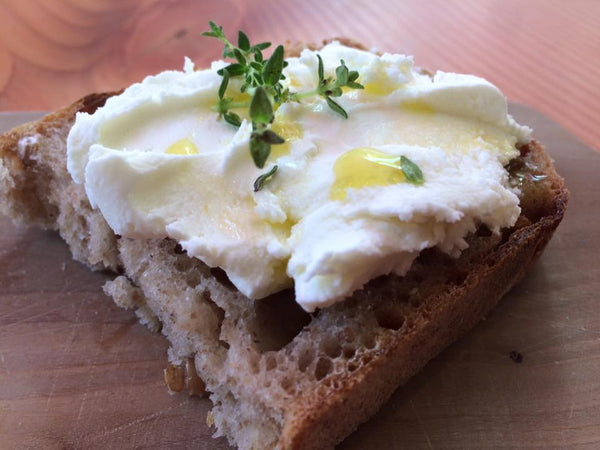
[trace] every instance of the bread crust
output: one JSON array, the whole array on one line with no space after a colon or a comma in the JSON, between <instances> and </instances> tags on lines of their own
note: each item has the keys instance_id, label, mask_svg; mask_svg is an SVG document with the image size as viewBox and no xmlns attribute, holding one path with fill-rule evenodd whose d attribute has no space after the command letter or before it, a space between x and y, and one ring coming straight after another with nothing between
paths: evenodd
<instances>
[{"instance_id":1,"label":"bread crust","mask_svg":"<svg viewBox=\"0 0 600 450\"><path fill-rule=\"evenodd\" d=\"M71 247L75 258L95 269L105 268L124 273L137 295L136 302L119 301L123 305L142 311L147 322L162 323L163 332L172 340L172 359L193 357L215 403L215 422L232 443L244 448L276 447L286 449L331 448L371 416L394 392L431 359L480 321L538 258L564 215L569 194L542 146L535 141L522 148L522 160L547 178L522 185L523 212L516 226L501 236L469 237L470 249L454 262L434 251L424 252L404 279L389 275L373 281L347 301L310 316L292 309L282 312L298 324L293 335L287 336L280 348L273 344L274 336L260 336L260 319L272 301L252 302L231 289L219 274L181 252L171 240L131 241L114 235L99 212L91 209L82 187L73 183L66 169L66 138L77 111L92 112L114 93L92 94L36 122L26 124L0 136L0 183L2 212L16 219L58 230ZM419 280L428 269L445 275L437 281ZM186 294L195 296L191 306L179 299ZM173 297L164 298L166 279ZM228 411L236 411L241 415L228 419ZM275 377L279 384L271 386L269 378ZM23 139L36 135L35 143ZM238 364L236 373L230 365ZM190 322L193 313L197 319Z\"/></svg>"}]
</instances>

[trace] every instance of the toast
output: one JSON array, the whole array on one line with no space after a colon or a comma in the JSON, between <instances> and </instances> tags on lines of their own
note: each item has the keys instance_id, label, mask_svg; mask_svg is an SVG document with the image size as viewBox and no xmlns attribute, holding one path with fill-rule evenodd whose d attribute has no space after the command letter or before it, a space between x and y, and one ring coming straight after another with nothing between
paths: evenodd
<instances>
[{"instance_id":1,"label":"toast","mask_svg":"<svg viewBox=\"0 0 600 450\"><path fill-rule=\"evenodd\" d=\"M171 343L166 381L173 392L186 389L198 394L205 385L214 406L209 420L230 443L241 448L330 448L370 417L393 393L432 358L480 321L538 258L564 215L569 194L542 145L534 141L520 148L521 157L513 160L509 169L512 181L520 185L522 213L514 227L496 235L483 226L467 237L469 248L456 260L435 249L424 250L405 277L385 276L373 280L345 301L308 315L295 303L292 291L284 291L259 301L250 300L238 292L220 269L212 269L188 254L171 239L137 240L116 236L98 211L91 208L82 185L74 184L66 168L66 139L77 111L94 112L112 93L90 95L59 111L0 136L0 211L19 222L30 223L58 231L70 247L74 257L94 270L108 269L116 274L104 289L121 306L133 310L151 330L161 330Z\"/></svg>"}]
</instances>

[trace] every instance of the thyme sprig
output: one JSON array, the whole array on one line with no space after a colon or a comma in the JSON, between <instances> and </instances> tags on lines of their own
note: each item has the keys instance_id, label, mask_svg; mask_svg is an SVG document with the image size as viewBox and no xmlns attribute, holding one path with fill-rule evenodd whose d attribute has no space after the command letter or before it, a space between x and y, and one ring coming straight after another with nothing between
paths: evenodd
<instances>
[{"instance_id":1,"label":"thyme sprig","mask_svg":"<svg viewBox=\"0 0 600 450\"><path fill-rule=\"evenodd\" d=\"M277 46L269 58L265 60L262 51L270 47L271 43L267 42L251 45L250 40L244 32L238 31L237 46L230 42L225 35L221 26L209 21L210 30L201 34L216 38L224 44L223 57L236 60L216 73L223 77L218 91L216 111L229 124L238 127L242 124L241 116L232 110L249 109L249 116L252 122L252 131L250 139L250 153L257 168L263 168L271 151L271 145L283 144L286 140L270 129L274 119L274 110L282 104L290 101L297 102L317 95L323 97L330 109L347 119L348 113L332 98L343 96L343 88L356 89L363 89L362 85L358 83L359 73L348 68L342 59L335 71L335 77L325 77L322 58L318 54L318 86L313 90L301 93L292 92L281 82L286 78L282 71L288 64L284 58L284 49L282 45ZM232 78L241 79L240 92L249 94L252 99L248 102L235 101L233 97L227 95L227 89ZM260 176L254 183L255 191L260 190L265 183L275 175L278 166L274 166L270 171Z\"/></svg>"},{"instance_id":2,"label":"thyme sprig","mask_svg":"<svg viewBox=\"0 0 600 450\"><path fill-rule=\"evenodd\" d=\"M346 87L353 89L364 89L364 86L355 81L360 77L358 71L350 71L345 64L344 60L340 60L340 64L336 69L336 77L324 78L324 66L321 56L317 54L318 62L318 85L316 89L309 92L292 94L291 99L295 101L299 101L305 98L318 95L324 98L331 109L346 119L348 117L347 112L336 102L331 97L340 97L343 93L343 88Z\"/></svg>"}]
</instances>

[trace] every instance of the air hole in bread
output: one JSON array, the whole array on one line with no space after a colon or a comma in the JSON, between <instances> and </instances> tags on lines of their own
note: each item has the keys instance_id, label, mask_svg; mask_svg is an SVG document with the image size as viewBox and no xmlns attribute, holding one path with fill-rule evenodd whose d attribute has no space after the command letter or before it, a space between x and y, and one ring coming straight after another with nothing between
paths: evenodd
<instances>
[{"instance_id":1,"label":"air hole in bread","mask_svg":"<svg viewBox=\"0 0 600 450\"><path fill-rule=\"evenodd\" d=\"M229 279L225 271L219 267L215 267L210 269L211 274L219 283L225 287L230 290L236 290L235 286L233 284Z\"/></svg>"},{"instance_id":2,"label":"air hole in bread","mask_svg":"<svg viewBox=\"0 0 600 450\"><path fill-rule=\"evenodd\" d=\"M297 362L298 366L298 368L301 372L305 372L314 359L314 356L311 349L306 349L301 352Z\"/></svg>"},{"instance_id":3,"label":"air hole in bread","mask_svg":"<svg viewBox=\"0 0 600 450\"><path fill-rule=\"evenodd\" d=\"M295 302L293 293L290 289L253 302L253 309L249 326L249 330L253 337L253 340L259 352L262 353L269 351L278 351L294 340L294 339L311 320L311 316L307 313Z\"/></svg>"},{"instance_id":4,"label":"air hole in bread","mask_svg":"<svg viewBox=\"0 0 600 450\"><path fill-rule=\"evenodd\" d=\"M202 300L207 303L214 316L216 319L216 324L214 324L214 334L217 338L220 336L222 324L225 316L225 311L216 304L212 299L211 295L209 291L204 291L202 294ZM229 345L226 341L219 340L218 342L220 346L226 349L229 349Z\"/></svg>"},{"instance_id":5,"label":"air hole in bread","mask_svg":"<svg viewBox=\"0 0 600 450\"><path fill-rule=\"evenodd\" d=\"M338 341L337 336L325 336L325 339L321 343L321 348L326 355L332 358L336 358L341 355L342 351L342 347Z\"/></svg>"},{"instance_id":6,"label":"air hole in bread","mask_svg":"<svg viewBox=\"0 0 600 450\"><path fill-rule=\"evenodd\" d=\"M478 228L476 232L476 236L481 237L490 237L492 234L491 230L484 224L481 224Z\"/></svg>"},{"instance_id":7,"label":"air hole in bread","mask_svg":"<svg viewBox=\"0 0 600 450\"><path fill-rule=\"evenodd\" d=\"M351 359L356 353L356 347L353 345L347 345L343 347L343 354L346 359Z\"/></svg>"},{"instance_id":8,"label":"air hole in bread","mask_svg":"<svg viewBox=\"0 0 600 450\"><path fill-rule=\"evenodd\" d=\"M409 292L409 301L411 306L416 308L420 306L422 302L423 298L419 291L418 287L413 287Z\"/></svg>"},{"instance_id":9,"label":"air hole in bread","mask_svg":"<svg viewBox=\"0 0 600 450\"><path fill-rule=\"evenodd\" d=\"M284 378L280 383L283 390L290 394L293 394L294 392L294 386L292 382L289 378Z\"/></svg>"},{"instance_id":10,"label":"air hole in bread","mask_svg":"<svg viewBox=\"0 0 600 450\"><path fill-rule=\"evenodd\" d=\"M375 311L376 320L380 327L387 329L395 330L399 330L403 326L405 319L403 313L398 308L391 305L388 307L380 308Z\"/></svg>"},{"instance_id":11,"label":"air hole in bread","mask_svg":"<svg viewBox=\"0 0 600 450\"><path fill-rule=\"evenodd\" d=\"M249 368L250 373L254 374L258 374L260 370L259 364L258 362L259 360L254 356L256 355L252 355L249 359L248 370Z\"/></svg>"},{"instance_id":12,"label":"air hole in bread","mask_svg":"<svg viewBox=\"0 0 600 450\"><path fill-rule=\"evenodd\" d=\"M273 370L277 367L277 363L276 359L274 355L271 354L265 357L265 368L268 372Z\"/></svg>"},{"instance_id":13,"label":"air hole in bread","mask_svg":"<svg viewBox=\"0 0 600 450\"><path fill-rule=\"evenodd\" d=\"M376 344L375 337L370 334L366 334L368 335L363 336L361 340L362 343L365 348L370 350L374 348Z\"/></svg>"},{"instance_id":14,"label":"air hole in bread","mask_svg":"<svg viewBox=\"0 0 600 450\"><path fill-rule=\"evenodd\" d=\"M85 216L81 215L80 214L77 218L78 223L81 230L88 230L89 227L88 222Z\"/></svg>"},{"instance_id":15,"label":"air hole in bread","mask_svg":"<svg viewBox=\"0 0 600 450\"><path fill-rule=\"evenodd\" d=\"M527 155L530 152L531 148L529 144L529 143L526 144L518 145L517 148L519 150L521 157L523 157Z\"/></svg>"},{"instance_id":16,"label":"air hole in bread","mask_svg":"<svg viewBox=\"0 0 600 450\"><path fill-rule=\"evenodd\" d=\"M448 278L449 283L456 285L463 285L468 275L468 272L461 270L456 270L450 271L447 276Z\"/></svg>"},{"instance_id":17,"label":"air hole in bread","mask_svg":"<svg viewBox=\"0 0 600 450\"><path fill-rule=\"evenodd\" d=\"M189 287L194 288L198 286L201 282L202 281L202 277L200 273L198 271L194 270L190 270L186 275L185 279L186 283Z\"/></svg>"},{"instance_id":18,"label":"air hole in bread","mask_svg":"<svg viewBox=\"0 0 600 450\"><path fill-rule=\"evenodd\" d=\"M322 357L319 358L315 367L315 377L317 381L319 381L324 378L329 374L330 374L333 368L333 365L330 359Z\"/></svg>"}]
</instances>

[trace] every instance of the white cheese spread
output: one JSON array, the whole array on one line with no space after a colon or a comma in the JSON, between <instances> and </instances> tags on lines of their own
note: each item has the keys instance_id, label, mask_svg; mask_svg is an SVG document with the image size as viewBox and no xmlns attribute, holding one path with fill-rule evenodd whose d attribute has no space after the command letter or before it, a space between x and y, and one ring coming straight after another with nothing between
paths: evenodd
<instances>
[{"instance_id":1,"label":"white cheese spread","mask_svg":"<svg viewBox=\"0 0 600 450\"><path fill-rule=\"evenodd\" d=\"M350 115L346 120L330 110L320 96L282 105L276 111L273 129L288 141L273 148L264 170L256 168L249 153L250 124L245 120L239 129L219 120L213 109L221 77L215 72L227 63L215 62L209 70L195 71L188 59L184 72L168 71L148 78L110 99L92 115L79 112L68 139L68 168L75 182L83 183L92 207L99 209L115 233L134 238L169 237L178 240L187 253L213 267L222 267L236 287L249 298L261 298L293 285L298 303L309 312L344 299L371 279L387 273L405 274L421 250L436 246L450 255L457 255L467 246L464 237L482 222L494 231L513 225L520 212L517 192L509 187L505 165L518 154L515 145L529 141L531 129L518 125L507 113L507 100L495 85L475 76L439 72L432 78L415 70L411 57L394 54L378 55L332 43L320 50L327 77L343 59L350 70L357 70L365 90L351 90L336 99ZM283 83L296 93L314 89L317 82L317 53L306 49L299 58L289 58ZM402 172L387 163L404 155L419 166L425 178L422 185L407 183ZM278 173L258 192L252 192L253 181L277 163ZM235 95L235 83L230 83L228 95Z\"/></svg>"}]
</instances>

